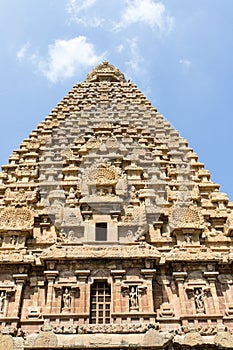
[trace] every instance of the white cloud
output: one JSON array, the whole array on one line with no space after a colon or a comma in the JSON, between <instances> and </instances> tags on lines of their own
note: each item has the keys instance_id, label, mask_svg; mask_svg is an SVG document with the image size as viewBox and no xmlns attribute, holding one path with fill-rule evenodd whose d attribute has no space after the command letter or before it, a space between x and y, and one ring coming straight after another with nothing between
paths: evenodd
<instances>
[{"instance_id":1,"label":"white cloud","mask_svg":"<svg viewBox=\"0 0 233 350\"><path fill-rule=\"evenodd\" d=\"M128 71L129 69L128 75L138 75L144 74L143 65L144 60L140 53L138 45L138 40L135 36L129 43L130 53L130 58L127 62L126 60L126 64L128 67Z\"/></svg>"},{"instance_id":2,"label":"white cloud","mask_svg":"<svg viewBox=\"0 0 233 350\"><path fill-rule=\"evenodd\" d=\"M120 53L123 51L124 47L124 46L125 45L121 44L117 46L116 45L116 50L119 54Z\"/></svg>"},{"instance_id":3,"label":"white cloud","mask_svg":"<svg viewBox=\"0 0 233 350\"><path fill-rule=\"evenodd\" d=\"M96 3L96 0L69 0L68 5L67 3L66 9L69 14L71 14L75 12L77 14L84 10L86 10L91 7Z\"/></svg>"},{"instance_id":4,"label":"white cloud","mask_svg":"<svg viewBox=\"0 0 233 350\"><path fill-rule=\"evenodd\" d=\"M188 67L190 66L192 62L190 60L183 58L184 59L180 59L179 62L181 65Z\"/></svg>"},{"instance_id":5,"label":"white cloud","mask_svg":"<svg viewBox=\"0 0 233 350\"><path fill-rule=\"evenodd\" d=\"M18 61L22 61L25 57L27 53L30 46L30 43L28 42L26 43L17 51L16 56Z\"/></svg>"},{"instance_id":6,"label":"white cloud","mask_svg":"<svg viewBox=\"0 0 233 350\"><path fill-rule=\"evenodd\" d=\"M41 59L37 57L37 66L40 72L48 79L53 83L56 83L57 81L72 77L79 73L81 68L90 66L94 65L98 63L103 59L104 55L98 56L95 51L94 46L88 42L86 36L79 36L68 40L56 40L55 43L48 46L48 57L45 59ZM35 56L33 62L35 63Z\"/></svg>"},{"instance_id":7,"label":"white cloud","mask_svg":"<svg viewBox=\"0 0 233 350\"><path fill-rule=\"evenodd\" d=\"M161 32L168 32L172 30L174 23L174 18L167 15L165 5L161 2L157 2L153 0L126 0L127 6L123 13L122 17L119 23L116 24L115 29L123 28L135 23L143 23L150 26L153 29L157 27Z\"/></svg>"},{"instance_id":8,"label":"white cloud","mask_svg":"<svg viewBox=\"0 0 233 350\"><path fill-rule=\"evenodd\" d=\"M66 12L68 13L70 20L87 27L100 27L104 21L104 19L99 17L90 15L91 14L85 15L85 12L89 9L95 4L97 0L69 0L68 4L66 6Z\"/></svg>"}]
</instances>

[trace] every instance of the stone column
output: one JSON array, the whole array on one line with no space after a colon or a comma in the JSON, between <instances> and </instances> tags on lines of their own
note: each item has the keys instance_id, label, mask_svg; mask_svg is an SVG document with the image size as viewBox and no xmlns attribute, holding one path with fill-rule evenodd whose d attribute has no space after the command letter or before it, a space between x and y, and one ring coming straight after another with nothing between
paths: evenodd
<instances>
[{"instance_id":1,"label":"stone column","mask_svg":"<svg viewBox=\"0 0 233 350\"><path fill-rule=\"evenodd\" d=\"M207 279L209 283L210 287L211 294L213 299L214 310L214 314L215 313L219 315L220 314L220 310L217 293L216 292L216 286L215 281L216 283L216 277L218 276L219 272L211 271L206 271L208 272L204 272L204 275Z\"/></svg>"},{"instance_id":2,"label":"stone column","mask_svg":"<svg viewBox=\"0 0 233 350\"><path fill-rule=\"evenodd\" d=\"M13 278L15 279L16 286L15 301L15 305L14 316L17 317L18 317L21 305L21 303L23 287L28 276L27 274L13 274Z\"/></svg>"},{"instance_id":3,"label":"stone column","mask_svg":"<svg viewBox=\"0 0 233 350\"><path fill-rule=\"evenodd\" d=\"M153 313L154 311L154 307L153 292L153 288L152 284L154 276L156 272L156 269L141 269L141 273L144 277L147 282L147 298L148 308L147 312L149 313ZM139 301L139 311L140 309L140 299ZM143 311L143 308L142 309Z\"/></svg>"},{"instance_id":4,"label":"stone column","mask_svg":"<svg viewBox=\"0 0 233 350\"><path fill-rule=\"evenodd\" d=\"M183 316L187 314L186 307L186 300L184 286L184 281L187 276L187 272L173 272L173 276L178 286L178 290L180 303L180 309L181 315L179 316Z\"/></svg>"},{"instance_id":5,"label":"stone column","mask_svg":"<svg viewBox=\"0 0 233 350\"><path fill-rule=\"evenodd\" d=\"M39 281L37 282L38 290L38 305L41 309L43 313L43 309L45 305L45 287L44 289L45 284L44 281Z\"/></svg>"},{"instance_id":6,"label":"stone column","mask_svg":"<svg viewBox=\"0 0 233 350\"><path fill-rule=\"evenodd\" d=\"M228 288L228 290L226 290L226 309L225 311L227 316L233 318L233 280L230 278L226 280L225 284L227 284Z\"/></svg>"},{"instance_id":7,"label":"stone column","mask_svg":"<svg viewBox=\"0 0 233 350\"><path fill-rule=\"evenodd\" d=\"M44 273L47 279L48 283L47 295L47 299L46 303L45 312L49 314L52 312L52 306L54 291L54 283L56 276L60 273L56 270L46 270L48 271L44 271Z\"/></svg>"},{"instance_id":8,"label":"stone column","mask_svg":"<svg viewBox=\"0 0 233 350\"><path fill-rule=\"evenodd\" d=\"M75 273L76 277L77 276L80 294L79 301L78 305L75 305L75 312L78 313L84 313L89 314L90 310L90 287L87 283L87 279L90 274L90 270L76 270Z\"/></svg>"},{"instance_id":9,"label":"stone column","mask_svg":"<svg viewBox=\"0 0 233 350\"><path fill-rule=\"evenodd\" d=\"M111 274L114 278L112 294L113 306L112 312L117 314L122 312L122 294L121 290L122 284L122 279L126 272L125 270L111 270Z\"/></svg>"}]
</instances>

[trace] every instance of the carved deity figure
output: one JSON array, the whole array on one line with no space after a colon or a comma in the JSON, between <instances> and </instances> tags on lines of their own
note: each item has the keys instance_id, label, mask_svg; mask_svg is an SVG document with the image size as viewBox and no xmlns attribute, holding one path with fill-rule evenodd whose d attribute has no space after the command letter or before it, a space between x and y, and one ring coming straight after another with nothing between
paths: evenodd
<instances>
[{"instance_id":1,"label":"carved deity figure","mask_svg":"<svg viewBox=\"0 0 233 350\"><path fill-rule=\"evenodd\" d=\"M194 297L195 305L198 313L199 312L204 312L205 307L204 306L204 299L203 301L204 294L202 290L202 289L198 288L200 289L196 289L194 293Z\"/></svg>"},{"instance_id":2,"label":"carved deity figure","mask_svg":"<svg viewBox=\"0 0 233 350\"><path fill-rule=\"evenodd\" d=\"M131 286L130 289L129 295L130 309L133 310L138 308L138 291L136 286Z\"/></svg>"},{"instance_id":3,"label":"carved deity figure","mask_svg":"<svg viewBox=\"0 0 233 350\"><path fill-rule=\"evenodd\" d=\"M68 288L66 288L63 294L63 309L70 309L71 301L71 296L69 292Z\"/></svg>"},{"instance_id":4,"label":"carved deity figure","mask_svg":"<svg viewBox=\"0 0 233 350\"><path fill-rule=\"evenodd\" d=\"M186 234L184 237L186 243L188 243L188 244L192 242L192 236L190 234Z\"/></svg>"},{"instance_id":5,"label":"carved deity figure","mask_svg":"<svg viewBox=\"0 0 233 350\"><path fill-rule=\"evenodd\" d=\"M0 312L1 314L4 313L5 305L6 298L6 294L3 290L0 295Z\"/></svg>"},{"instance_id":6,"label":"carved deity figure","mask_svg":"<svg viewBox=\"0 0 233 350\"><path fill-rule=\"evenodd\" d=\"M10 239L11 246L12 245L16 245L17 241L17 236L16 235L12 235Z\"/></svg>"}]
</instances>

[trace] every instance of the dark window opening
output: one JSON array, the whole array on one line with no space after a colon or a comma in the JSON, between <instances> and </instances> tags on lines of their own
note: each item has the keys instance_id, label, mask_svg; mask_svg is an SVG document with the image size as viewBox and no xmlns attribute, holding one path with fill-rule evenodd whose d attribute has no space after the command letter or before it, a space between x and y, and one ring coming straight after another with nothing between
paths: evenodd
<instances>
[{"instance_id":1,"label":"dark window opening","mask_svg":"<svg viewBox=\"0 0 233 350\"><path fill-rule=\"evenodd\" d=\"M96 238L95 236L96 241L107 241L107 223L96 223Z\"/></svg>"}]
</instances>

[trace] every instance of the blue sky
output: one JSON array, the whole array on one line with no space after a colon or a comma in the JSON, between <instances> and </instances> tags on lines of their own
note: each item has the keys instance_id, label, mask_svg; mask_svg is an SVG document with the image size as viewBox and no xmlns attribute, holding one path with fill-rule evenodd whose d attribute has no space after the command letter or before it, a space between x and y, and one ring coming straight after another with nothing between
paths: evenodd
<instances>
[{"instance_id":1,"label":"blue sky","mask_svg":"<svg viewBox=\"0 0 233 350\"><path fill-rule=\"evenodd\" d=\"M0 151L0 164L7 164L9 156L62 98L76 82L83 81L90 70L104 59L118 67L126 76L138 85L139 89L143 92L189 143L198 155L200 160L211 173L213 181L221 184L221 189L233 200L232 176L233 172L232 152L233 126L232 112L233 90L233 0L227 0L108 0L19 0L0 0L0 43L2 48L0 58L0 100L1 104Z\"/></svg>"}]
</instances>

